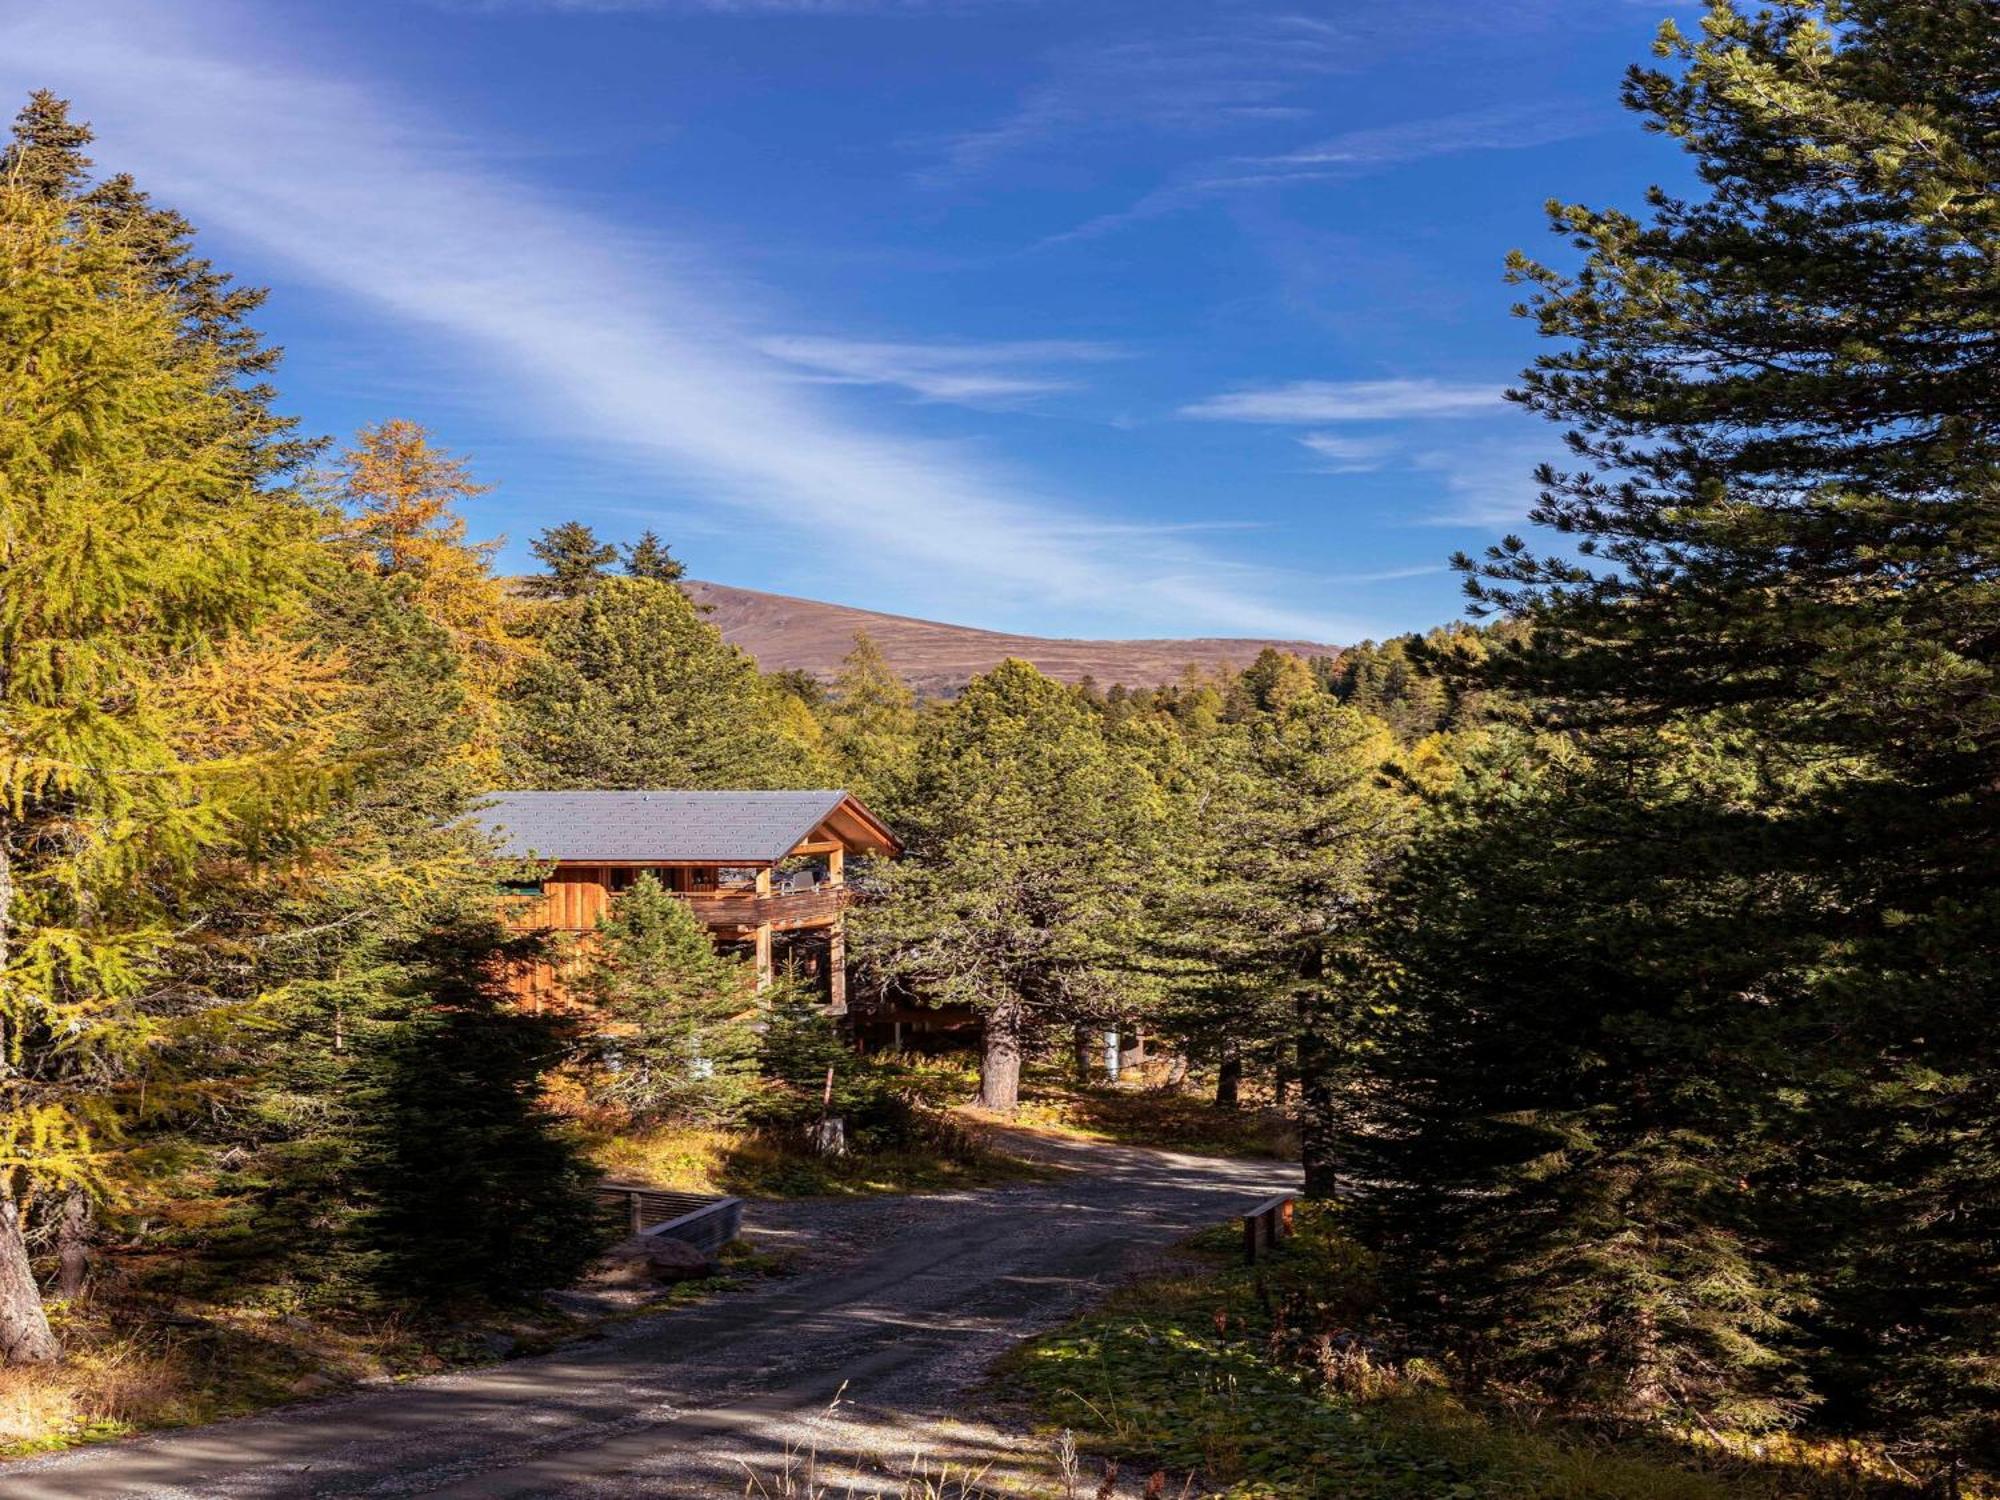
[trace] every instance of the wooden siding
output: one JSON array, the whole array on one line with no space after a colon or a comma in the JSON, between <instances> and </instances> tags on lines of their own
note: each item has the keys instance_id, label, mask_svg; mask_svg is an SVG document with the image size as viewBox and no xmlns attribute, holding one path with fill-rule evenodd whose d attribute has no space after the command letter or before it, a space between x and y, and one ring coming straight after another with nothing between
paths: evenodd
<instances>
[{"instance_id":1,"label":"wooden siding","mask_svg":"<svg viewBox=\"0 0 2000 1500\"><path fill-rule=\"evenodd\" d=\"M712 928L747 930L768 923L784 929L831 924L851 904L852 892L843 885L824 884L814 890L788 893L761 894L753 888L681 895L704 924ZM510 920L520 929L545 928L580 934L592 931L614 901L607 868L563 865L545 883L541 897L520 899Z\"/></svg>"},{"instance_id":2,"label":"wooden siding","mask_svg":"<svg viewBox=\"0 0 2000 1500\"><path fill-rule=\"evenodd\" d=\"M536 1009L566 1005L565 984L586 955L599 920L608 913L617 896L612 887L613 871L648 869L672 886L695 887L676 892L718 939L752 943L761 985L770 978L770 933L831 928L840 969L844 971L844 944L838 940L845 910L854 893L839 880L838 851L828 852L830 881L808 891L771 893L769 867L759 868L752 882L718 888L718 871L722 868L748 870L750 866L615 866L600 864L559 864L544 881L540 896L508 897L506 907L509 923L519 930L553 930L567 951L556 963L532 965L509 981L511 992ZM832 976L836 1002L844 1007L844 972Z\"/></svg>"}]
</instances>

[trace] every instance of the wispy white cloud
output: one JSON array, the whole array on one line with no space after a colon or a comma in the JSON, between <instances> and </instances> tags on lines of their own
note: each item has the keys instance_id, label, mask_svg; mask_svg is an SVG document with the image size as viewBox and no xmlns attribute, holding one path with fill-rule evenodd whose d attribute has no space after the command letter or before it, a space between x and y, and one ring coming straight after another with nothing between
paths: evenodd
<instances>
[{"instance_id":1,"label":"wispy white cloud","mask_svg":"<svg viewBox=\"0 0 2000 1500\"><path fill-rule=\"evenodd\" d=\"M1436 476L1443 490L1443 504L1415 517L1416 524L1490 529L1523 528L1540 492L1532 476L1537 465L1549 459L1553 444L1546 440L1495 440L1421 451L1411 457L1412 466L1418 471Z\"/></svg>"},{"instance_id":2,"label":"wispy white cloud","mask_svg":"<svg viewBox=\"0 0 2000 1500\"><path fill-rule=\"evenodd\" d=\"M526 11L583 14L649 12L729 16L794 16L913 15L970 10L998 4L1030 4L1036 0L429 0L435 8L459 11L519 12Z\"/></svg>"},{"instance_id":3,"label":"wispy white cloud","mask_svg":"<svg viewBox=\"0 0 2000 1500\"><path fill-rule=\"evenodd\" d=\"M1332 433L1312 433L1299 437L1298 442L1322 460L1321 471L1331 473L1369 472L1380 469L1394 450L1392 442L1378 438L1355 438Z\"/></svg>"},{"instance_id":4,"label":"wispy white cloud","mask_svg":"<svg viewBox=\"0 0 2000 1500\"><path fill-rule=\"evenodd\" d=\"M488 167L424 116L274 49L261 10L208 0L14 0L0 29L0 84L16 94L44 84L74 96L100 129L100 157L133 169L156 194L287 272L370 309L508 389L521 417L578 444L632 457L669 489L753 514L814 542L856 571L917 573L994 611L1028 604L1088 611L1100 618L1342 638L1352 625L1269 601L1271 579L1183 545L1172 563L1130 561L1128 547L1060 535L1062 525L1092 518L1003 467L836 412L757 348L735 286L691 255L628 242L613 224L573 212Z\"/></svg>"},{"instance_id":5,"label":"wispy white cloud","mask_svg":"<svg viewBox=\"0 0 2000 1500\"><path fill-rule=\"evenodd\" d=\"M1120 210L1097 215L1072 228L1038 241L1037 249L1097 238L1134 224L1176 213L1216 198L1345 180L1409 162L1467 152L1524 149L1594 133L1604 126L1596 112L1562 103L1500 106L1353 130L1281 154L1209 160L1184 170Z\"/></svg>"},{"instance_id":6,"label":"wispy white cloud","mask_svg":"<svg viewBox=\"0 0 2000 1500\"><path fill-rule=\"evenodd\" d=\"M996 121L922 144L937 157L913 175L920 184L939 188L978 175L1004 159L1090 134L1133 129L1205 136L1246 124L1307 117L1308 112L1292 98L1302 84L1348 66L1341 30L1327 23L1295 16L1252 18L1240 25L1090 42L1059 51L1050 58L1045 78L1021 95L1011 111Z\"/></svg>"},{"instance_id":7,"label":"wispy white cloud","mask_svg":"<svg viewBox=\"0 0 2000 1500\"><path fill-rule=\"evenodd\" d=\"M1325 582L1340 584L1366 584L1407 580L1414 578L1440 575L1449 571L1448 564L1440 562L1362 572L1329 575Z\"/></svg>"},{"instance_id":8,"label":"wispy white cloud","mask_svg":"<svg viewBox=\"0 0 2000 1500\"><path fill-rule=\"evenodd\" d=\"M1564 104L1545 103L1491 107L1348 131L1288 153L1243 159L1250 169L1308 168L1360 170L1473 151L1525 149L1593 133L1603 126L1596 112Z\"/></svg>"},{"instance_id":9,"label":"wispy white cloud","mask_svg":"<svg viewBox=\"0 0 2000 1500\"><path fill-rule=\"evenodd\" d=\"M1179 414L1193 418L1277 424L1315 424L1467 416L1492 413L1502 407L1502 392L1499 387L1425 379L1391 379L1370 381L1299 381L1277 386L1224 393L1183 406Z\"/></svg>"},{"instance_id":10,"label":"wispy white cloud","mask_svg":"<svg viewBox=\"0 0 2000 1500\"><path fill-rule=\"evenodd\" d=\"M1124 353L1111 345L1086 341L1045 340L966 343L873 342L823 337L792 336L763 339L759 346L771 356L813 373L808 378L834 383L899 386L926 401L985 407L1016 404L1034 396L1077 388L1079 380L1042 372L1049 366L1119 359Z\"/></svg>"}]
</instances>

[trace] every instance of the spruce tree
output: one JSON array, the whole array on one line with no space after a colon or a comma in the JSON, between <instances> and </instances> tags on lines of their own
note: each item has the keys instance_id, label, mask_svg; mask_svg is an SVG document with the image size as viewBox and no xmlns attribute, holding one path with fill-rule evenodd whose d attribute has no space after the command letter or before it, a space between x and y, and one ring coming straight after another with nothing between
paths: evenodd
<instances>
[{"instance_id":1,"label":"spruce tree","mask_svg":"<svg viewBox=\"0 0 2000 1500\"><path fill-rule=\"evenodd\" d=\"M671 555L670 548L649 528L633 543L626 548L623 567L626 575L669 584L678 583L685 575L685 565Z\"/></svg>"},{"instance_id":2,"label":"spruce tree","mask_svg":"<svg viewBox=\"0 0 2000 1500\"><path fill-rule=\"evenodd\" d=\"M530 545L531 552L543 565L545 572L524 577L519 586L532 597L556 600L573 600L589 592L607 575L606 568L618 558L617 548L613 544L600 542L590 526L572 520L544 530Z\"/></svg>"},{"instance_id":3,"label":"spruce tree","mask_svg":"<svg viewBox=\"0 0 2000 1500\"><path fill-rule=\"evenodd\" d=\"M743 962L718 953L709 932L690 907L646 873L616 899L613 909L599 922L594 945L579 982L579 992L608 1024L597 1043L603 1082L592 1091L646 1125L665 1121L712 1124L732 1119L745 1104L753 1049L754 979Z\"/></svg>"}]
</instances>

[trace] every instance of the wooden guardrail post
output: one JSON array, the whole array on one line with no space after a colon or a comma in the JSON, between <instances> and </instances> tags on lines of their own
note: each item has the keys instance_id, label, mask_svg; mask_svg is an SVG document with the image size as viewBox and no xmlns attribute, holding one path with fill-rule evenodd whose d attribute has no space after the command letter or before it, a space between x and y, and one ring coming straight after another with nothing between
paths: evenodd
<instances>
[{"instance_id":1,"label":"wooden guardrail post","mask_svg":"<svg viewBox=\"0 0 2000 1500\"><path fill-rule=\"evenodd\" d=\"M1266 1201L1242 1216L1245 1262L1254 1265L1263 1251L1290 1237L1294 1227L1294 1198L1280 1195Z\"/></svg>"}]
</instances>

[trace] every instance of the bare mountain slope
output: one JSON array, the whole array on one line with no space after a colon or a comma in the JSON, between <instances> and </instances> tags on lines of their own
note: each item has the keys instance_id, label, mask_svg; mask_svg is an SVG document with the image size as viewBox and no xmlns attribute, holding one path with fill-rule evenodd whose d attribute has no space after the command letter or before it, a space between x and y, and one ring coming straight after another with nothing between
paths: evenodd
<instances>
[{"instance_id":1,"label":"bare mountain slope","mask_svg":"<svg viewBox=\"0 0 2000 1500\"><path fill-rule=\"evenodd\" d=\"M728 639L751 654L765 671L800 669L830 679L859 631L865 631L914 690L926 695L952 694L968 679L1010 657L1024 658L1052 677L1073 682L1091 676L1101 685L1153 686L1174 680L1188 664L1242 668L1267 646L1305 656L1338 654L1339 647L1311 642L1230 638L1119 640L1054 639L989 631L691 580L683 586Z\"/></svg>"}]
</instances>

